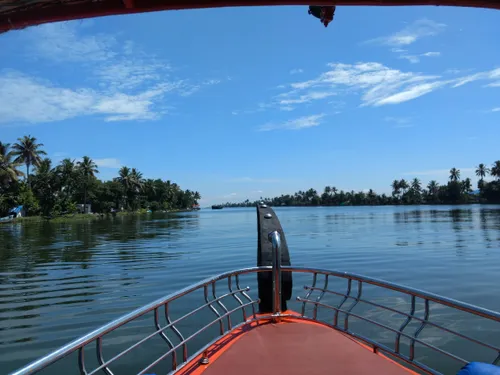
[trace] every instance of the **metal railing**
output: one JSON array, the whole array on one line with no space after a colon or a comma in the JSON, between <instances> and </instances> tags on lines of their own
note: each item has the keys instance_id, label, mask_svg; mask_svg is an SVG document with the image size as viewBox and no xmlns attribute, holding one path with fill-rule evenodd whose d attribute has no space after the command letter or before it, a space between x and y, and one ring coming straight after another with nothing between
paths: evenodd
<instances>
[{"instance_id":1,"label":"metal railing","mask_svg":"<svg viewBox=\"0 0 500 375\"><path fill-rule=\"evenodd\" d=\"M68 344L46 356L11 374L16 375L34 374L74 352L78 352L78 366L81 375L93 375L99 372L109 375L114 375L111 368L115 362L155 337L161 337L167 346L166 350L158 357L148 362L137 374L144 375L169 357L172 373L184 367L191 359L203 354L200 363L205 364L209 362L209 353L205 350L224 335L249 322L264 319L271 319L276 322L285 317L316 321L346 333L371 346L374 351L382 351L431 374L441 374L438 370L432 368L417 359L416 344L446 356L464 365L469 361L421 338L422 331L430 327L480 346L491 353L491 363L496 364L500 363L500 347L471 337L431 320L431 303L461 311L497 324L496 331L500 333L500 313L492 311L423 291L377 279L351 273L309 268L281 266L280 237L279 232L271 232L269 238L273 245L273 266L248 268L227 272L202 281L144 306ZM153 313L153 331L109 359L104 359L103 350L107 335L124 325L148 314ZM250 287L240 287L240 276L260 272L273 272L273 314L268 316L257 315L255 308L259 301L249 295ZM312 284L304 287L306 296L296 298L303 308L300 315L287 314L281 311L281 272L289 272L312 275ZM364 297L364 285L407 295L409 306L407 312ZM204 303L176 319L172 319L169 308L174 301L203 289ZM400 326L396 328L366 316L355 310L362 304L401 316L403 320ZM390 346L358 332L349 322L354 319L388 331L394 335ZM198 330L187 337L179 327L185 319L195 315L205 308L209 308L215 317ZM219 326L218 336L190 356L188 343L215 324ZM92 343L96 345L96 354L98 365L91 370L87 369L84 349ZM346 280L346 293L328 289L332 280ZM216 292L216 282L227 281L227 291L219 297ZM231 315L242 312L241 324L232 324ZM407 355L401 348L401 338L409 339L409 347ZM417 316L417 300L423 302L423 317ZM229 310L222 301L229 298L237 306ZM337 296L341 300L335 304L329 303L329 296ZM318 312L320 308L327 313L325 319L320 318ZM411 333L408 326L416 321L418 325ZM166 324L159 322L162 308ZM312 315L306 315L307 306L312 306ZM318 293L317 298L312 298L313 293ZM246 308L251 309L251 314L247 314ZM323 277L322 285L317 281ZM172 338L177 339L175 345Z\"/></svg>"}]
</instances>

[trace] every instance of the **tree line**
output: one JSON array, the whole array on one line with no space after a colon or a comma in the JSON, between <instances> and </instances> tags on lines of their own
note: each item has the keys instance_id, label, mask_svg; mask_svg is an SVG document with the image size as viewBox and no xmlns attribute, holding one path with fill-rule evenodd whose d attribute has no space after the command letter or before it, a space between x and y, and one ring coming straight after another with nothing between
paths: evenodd
<instances>
[{"instance_id":1,"label":"tree line","mask_svg":"<svg viewBox=\"0 0 500 375\"><path fill-rule=\"evenodd\" d=\"M261 198L254 202L247 200L240 203L225 203L225 207L251 207L262 201L267 204L277 206L309 206L376 205L400 205L437 204L500 203L500 160L494 162L490 169L484 164L478 164L475 172L479 179L477 186L478 190L474 191L470 178L461 179L460 170L454 167L450 171L449 179L446 184L441 185L435 180L430 181L425 188L417 177L410 181L403 179L393 181L391 185L392 189L392 195L378 194L371 189L367 192L344 191L327 185L321 195L313 188L306 191L299 191L292 195L288 194L272 198ZM489 175L494 179L489 182L484 179Z\"/></svg>"},{"instance_id":2,"label":"tree line","mask_svg":"<svg viewBox=\"0 0 500 375\"><path fill-rule=\"evenodd\" d=\"M120 169L117 177L109 181L102 181L97 178L99 171L95 162L86 155L78 162L67 157L55 166L47 156L42 143L38 143L36 138L29 135L19 139L13 145L0 142L0 217L16 206L23 205L29 215L57 216L59 214L77 212L77 204L91 204L92 212L105 213L113 209L135 211L140 209L163 210L188 209L196 204L201 197L198 191L182 190L179 185L168 180L156 179L145 179L139 170L124 166ZM25 172L20 169L25 165Z\"/></svg>"}]
</instances>

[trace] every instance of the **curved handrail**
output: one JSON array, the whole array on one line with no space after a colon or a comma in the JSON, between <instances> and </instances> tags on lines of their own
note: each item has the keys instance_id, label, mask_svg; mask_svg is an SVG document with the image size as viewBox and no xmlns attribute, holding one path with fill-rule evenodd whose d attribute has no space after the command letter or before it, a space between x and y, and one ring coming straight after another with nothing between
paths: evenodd
<instances>
[{"instance_id":1,"label":"curved handrail","mask_svg":"<svg viewBox=\"0 0 500 375\"><path fill-rule=\"evenodd\" d=\"M390 282L382 279L374 278L354 273L331 270L286 266L282 266L282 271L289 271L302 273L311 272L319 274L328 275L364 282L373 285L403 293L413 295L434 302L470 313L494 320L500 322L500 313L495 311L473 305L425 291L407 286Z\"/></svg>"},{"instance_id":2,"label":"curved handrail","mask_svg":"<svg viewBox=\"0 0 500 375\"><path fill-rule=\"evenodd\" d=\"M259 301L250 297L246 292L250 289L240 287L239 275L276 271L273 267L265 266L234 270L213 276L154 301L123 316L65 345L59 349L15 372L10 375L24 375L36 373L73 352L79 351L79 363L82 373L94 374L102 370L112 374L108 366L118 359L158 334L169 342L166 332L170 328L180 339L176 345L169 343L169 349L163 354L144 368L139 374L143 374L171 354L173 359L172 372L182 368L193 356L188 357L186 343L215 323L221 324L220 336L224 335L245 323L246 316L244 310L247 306L253 308ZM333 328L341 330L372 345L375 350L379 349L396 356L410 364L414 365L427 372L437 374L440 373L415 360L415 342L463 363L469 362L451 353L427 343L417 337L427 324L448 333L495 351L497 356L493 363L500 362L500 348L483 342L447 328L430 321L429 301L453 308L500 323L500 313L428 292L379 279L353 273L322 269L286 266L281 266L281 272L309 273L313 275L312 286L305 286L307 292L305 298L296 298L304 304L301 318L318 321L317 314L318 305L334 312L333 324L325 323ZM153 311L156 330L127 348L109 360L105 360L102 355L103 336L125 324ZM411 297L411 308L409 313L366 300L362 296L362 283L402 293ZM389 330L396 334L394 350L376 341L356 333L347 325L350 316ZM363 316L353 310L358 303L363 303L403 315L408 319L398 330ZM170 319L168 311L168 304L203 287L205 298L205 304L176 319ZM215 319L193 334L185 338L174 325L205 308L209 307L216 315ZM83 356L83 347L96 341L99 366L90 372L86 372ZM347 281L348 288L346 294L327 290L329 277L343 278ZM328 292L345 298L336 306L331 306L321 300ZM229 310L224 307L221 314L213 306L220 306L226 297L237 301L237 308ZM228 279L228 292L218 297L215 292L215 282ZM421 318L414 315L416 297L425 301L425 316ZM399 344L400 336L410 340L410 355L400 353ZM228 315L243 310L243 323L232 325ZM403 332L412 318L421 324L413 334ZM158 320L158 311L160 307L165 307L166 325L161 326ZM314 305L313 318L305 316L304 307L306 303ZM182 347L185 351L181 363L177 364L175 357L175 350ZM276 320L288 315L277 308L269 318ZM323 286L317 286L318 274L326 277ZM345 314L343 327L338 325L338 313ZM266 318L257 316L253 309L253 317L246 322ZM351 295L355 287L351 287L353 279L357 284L357 294ZM228 330L223 329L222 323L223 319L228 319ZM309 297L314 290L321 293L314 299ZM208 289L211 285L213 299L208 299ZM354 300L350 306L342 307L348 299ZM279 248L276 237L274 237L275 249ZM231 280L234 276L236 288L232 287ZM237 294L241 295L245 301L237 298ZM274 283L279 289L282 284ZM280 292L275 290L275 297Z\"/></svg>"},{"instance_id":3,"label":"curved handrail","mask_svg":"<svg viewBox=\"0 0 500 375\"><path fill-rule=\"evenodd\" d=\"M233 276L256 272L272 271L272 267L268 266L266 267L254 267L235 270L219 274L215 276L207 278L199 282L184 288L179 291L158 299L123 316L75 340L70 342L52 353L33 362L21 369L9 375L24 375L34 373L44 368L90 343L123 325L163 306L168 303L178 299L196 290L220 280Z\"/></svg>"}]
</instances>

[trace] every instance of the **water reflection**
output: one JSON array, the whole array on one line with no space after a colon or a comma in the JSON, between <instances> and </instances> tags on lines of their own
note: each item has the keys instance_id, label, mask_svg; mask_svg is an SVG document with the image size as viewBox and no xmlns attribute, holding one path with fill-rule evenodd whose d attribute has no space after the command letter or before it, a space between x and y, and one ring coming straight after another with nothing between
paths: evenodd
<instances>
[{"instance_id":1,"label":"water reflection","mask_svg":"<svg viewBox=\"0 0 500 375\"><path fill-rule=\"evenodd\" d=\"M0 364L9 372L40 355L130 310L205 277L225 270L255 265L255 209L215 212L207 211L173 214L153 214L138 216L120 216L91 222L49 223L0 226ZM405 207L382 207L279 208L278 213L285 231L293 265L344 270L382 278L435 292L493 309L500 309L500 301L494 298L500 291L497 281L500 241L500 209L493 206L469 206L459 207L435 206ZM297 282L296 297L302 284Z\"/></svg>"}]
</instances>

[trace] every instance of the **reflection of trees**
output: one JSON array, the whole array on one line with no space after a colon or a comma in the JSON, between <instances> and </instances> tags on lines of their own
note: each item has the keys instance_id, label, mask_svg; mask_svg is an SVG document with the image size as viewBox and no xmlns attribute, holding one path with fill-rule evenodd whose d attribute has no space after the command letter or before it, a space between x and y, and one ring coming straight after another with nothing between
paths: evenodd
<instances>
[{"instance_id":1,"label":"reflection of trees","mask_svg":"<svg viewBox=\"0 0 500 375\"><path fill-rule=\"evenodd\" d=\"M494 232L495 230L497 233L496 238L500 241L500 209L481 208L479 212L480 218L480 227L483 233L484 238L487 247L492 247L492 243L495 237ZM493 239L492 237L490 232L493 232Z\"/></svg>"},{"instance_id":2,"label":"reflection of trees","mask_svg":"<svg viewBox=\"0 0 500 375\"><path fill-rule=\"evenodd\" d=\"M394 212L394 222L399 224L404 223L421 223L422 221L422 216L427 214L428 211L420 210L412 210L410 211Z\"/></svg>"},{"instance_id":3,"label":"reflection of trees","mask_svg":"<svg viewBox=\"0 0 500 375\"><path fill-rule=\"evenodd\" d=\"M145 242L161 238L167 239L169 243L180 241L190 230L196 230L199 226L199 214L174 215L170 214L157 214L155 215L134 215L112 218L108 220L58 223L46 222L15 225L0 231L0 241L2 248L0 252L0 272L10 272L14 271L31 272L37 265L57 262L79 264L82 268L86 268L93 257L100 254L103 249L118 249L121 259L134 259L142 257L133 255L145 246ZM154 252L158 257L169 258L174 254L162 251ZM122 246L128 243L132 246Z\"/></svg>"}]
</instances>

